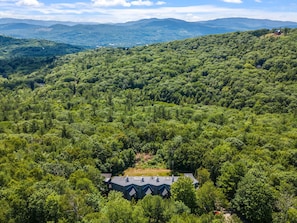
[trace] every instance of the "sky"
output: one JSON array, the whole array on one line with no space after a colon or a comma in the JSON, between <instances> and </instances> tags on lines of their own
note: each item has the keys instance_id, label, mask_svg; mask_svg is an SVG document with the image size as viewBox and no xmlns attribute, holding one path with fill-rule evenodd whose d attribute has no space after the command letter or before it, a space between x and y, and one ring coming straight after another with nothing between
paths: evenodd
<instances>
[{"instance_id":1,"label":"sky","mask_svg":"<svg viewBox=\"0 0 297 223\"><path fill-rule=\"evenodd\" d=\"M63 21L84 22L107 23L119 23L151 18L174 18L192 22L197 21L205 21L219 18L240 17L277 20L286 21L293 21L297 22L297 0L0 0L0 18L12 18L27 19L48 20Z\"/></svg>"}]
</instances>

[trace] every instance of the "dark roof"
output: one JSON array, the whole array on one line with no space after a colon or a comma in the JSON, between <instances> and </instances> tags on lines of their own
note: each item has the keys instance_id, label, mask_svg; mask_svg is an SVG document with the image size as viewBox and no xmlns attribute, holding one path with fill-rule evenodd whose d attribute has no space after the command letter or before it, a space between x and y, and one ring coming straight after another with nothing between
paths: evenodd
<instances>
[{"instance_id":1,"label":"dark roof","mask_svg":"<svg viewBox=\"0 0 297 223\"><path fill-rule=\"evenodd\" d=\"M153 177L151 176L125 176L114 176L116 177L112 177L110 183L116 184L122 186L136 185L138 186L151 185L155 186L168 185L170 186L171 185L178 180L179 177L177 176L168 176L164 177L158 176ZM197 184L198 182L191 173L187 173L183 176L189 177L193 180L193 184Z\"/></svg>"}]
</instances>

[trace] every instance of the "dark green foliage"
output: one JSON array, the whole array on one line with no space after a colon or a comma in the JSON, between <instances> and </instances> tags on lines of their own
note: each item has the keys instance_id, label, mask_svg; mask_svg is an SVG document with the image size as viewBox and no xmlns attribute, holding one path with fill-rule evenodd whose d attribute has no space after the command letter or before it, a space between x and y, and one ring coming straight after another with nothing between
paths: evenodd
<instances>
[{"instance_id":1,"label":"dark green foliage","mask_svg":"<svg viewBox=\"0 0 297 223\"><path fill-rule=\"evenodd\" d=\"M263 222L267 222L267 223L272 221L272 213L274 202L273 192L265 177L261 176L261 174L257 173L260 170L250 170L243 179L238 185L238 189L233 200L233 206L236 211L242 216L249 221L257 223Z\"/></svg>"},{"instance_id":2,"label":"dark green foliage","mask_svg":"<svg viewBox=\"0 0 297 223\"><path fill-rule=\"evenodd\" d=\"M210 212L214 210L219 210L227 207L227 201L224 195L220 189L215 187L213 183L214 182L208 181L207 182L203 184L201 188L197 191L197 207L198 205L197 212L200 214L205 214Z\"/></svg>"},{"instance_id":3,"label":"dark green foliage","mask_svg":"<svg viewBox=\"0 0 297 223\"><path fill-rule=\"evenodd\" d=\"M79 82L75 89L75 93L83 94L87 88L95 84L98 91L112 91L117 96L121 90L134 90L132 94L141 93L135 102L146 100L154 100L178 104L189 103L210 104L239 109L250 108L259 114L267 112L274 113L294 111L296 106L294 76L296 76L295 68L296 57L295 59L296 45L291 43L295 41L294 30L290 30L287 36L276 37L272 36L257 37L249 33L235 33L196 39L192 39L181 42L171 42L167 44L158 44L148 47L140 47L128 49L100 49L95 52L84 53L74 57L64 58L65 62L71 60L67 65L56 66L54 74L44 80L49 84L54 83L63 74L62 85L69 83L69 87L73 91L72 83ZM219 124L223 124L225 118L219 114L209 121ZM167 112L155 111L155 119L159 117L167 118ZM133 101L127 97L126 109L130 112ZM112 113L109 113L107 120L112 122L113 118Z\"/></svg>"},{"instance_id":4,"label":"dark green foliage","mask_svg":"<svg viewBox=\"0 0 297 223\"><path fill-rule=\"evenodd\" d=\"M170 219L170 215L174 214L169 212L169 203L168 201L164 201L160 196L152 196L150 195L145 197L140 202L140 204L144 211L144 215L149 219L149 222L154 223L159 223L166 222Z\"/></svg>"},{"instance_id":5,"label":"dark green foliage","mask_svg":"<svg viewBox=\"0 0 297 223\"><path fill-rule=\"evenodd\" d=\"M50 60L32 72L19 70L24 61L15 59L15 69L0 78L0 222L7 222L106 222L110 220L128 222L188 222L221 222L222 216L213 216L214 209L232 207L239 217L254 222L268 222L274 219L283 219L294 222L296 211L297 177L296 173L297 135L297 106L296 75L297 29L287 30L286 36L257 36L248 32L219 35L128 49L104 48L65 56ZM197 172L201 184L196 193L196 201L188 200L177 193L172 201L149 196L143 201L128 202L113 193L107 200L107 188L102 182L101 172L121 174L124 170L137 164L139 155L144 155L149 159L143 161L142 166L169 168L175 172ZM144 206L158 213L151 217ZM284 185L290 189L290 195L284 194ZM121 216L112 207L119 207ZM31 60L38 62L38 58L32 56ZM250 168L259 171L250 173ZM287 199L290 205L284 205Z\"/></svg>"},{"instance_id":6,"label":"dark green foliage","mask_svg":"<svg viewBox=\"0 0 297 223\"><path fill-rule=\"evenodd\" d=\"M0 35L0 76L7 78L14 73L18 73L21 75L29 74L43 67L50 66L56 58L58 56L78 52L84 49L80 47L73 46L66 44L57 43L44 40L34 40L16 39ZM40 74L39 77L29 78L25 81L28 86L36 84L44 83L43 77ZM14 84L15 85L21 84L14 81L12 81L5 86L12 86L9 88L14 88Z\"/></svg>"},{"instance_id":7,"label":"dark green foliage","mask_svg":"<svg viewBox=\"0 0 297 223\"><path fill-rule=\"evenodd\" d=\"M217 182L218 186L221 187L224 193L227 197L230 200L234 198L235 193L237 189L238 184L246 172L246 164L241 161L231 163L227 160L221 167L220 171L220 175Z\"/></svg>"}]
</instances>

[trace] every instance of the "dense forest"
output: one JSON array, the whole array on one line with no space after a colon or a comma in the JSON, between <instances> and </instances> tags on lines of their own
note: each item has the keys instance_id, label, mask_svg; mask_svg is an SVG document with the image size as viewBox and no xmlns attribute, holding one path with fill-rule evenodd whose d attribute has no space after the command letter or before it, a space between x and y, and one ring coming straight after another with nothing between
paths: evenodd
<instances>
[{"instance_id":1,"label":"dense forest","mask_svg":"<svg viewBox=\"0 0 297 223\"><path fill-rule=\"evenodd\" d=\"M0 66L0 222L18 223L49 222L69 223L74 222L95 222L202 223L206 222L297 223L297 29L284 29L282 35L276 35L270 30L260 30L207 36L179 41L129 48L103 48L61 56L56 56L36 68L11 69L22 65L27 60L12 60L10 67ZM100 173L109 172L119 176L128 168L136 165L143 154L149 155L150 159L140 165L144 168L168 168L174 173L193 172L199 181L199 187L196 191L186 177L181 177L172 187L172 197L168 199L150 195L139 201L127 201L117 191L108 193Z\"/></svg>"},{"instance_id":2,"label":"dense forest","mask_svg":"<svg viewBox=\"0 0 297 223\"><path fill-rule=\"evenodd\" d=\"M0 75L7 78L9 74L13 74L18 73L21 75L25 74L29 74L34 71L39 69L44 66L50 63L54 60L56 56L59 56L72 53L76 53L83 50L83 47L73 46L68 44L58 43L50 41L44 40L17 39L5 36L0 35Z\"/></svg>"}]
</instances>

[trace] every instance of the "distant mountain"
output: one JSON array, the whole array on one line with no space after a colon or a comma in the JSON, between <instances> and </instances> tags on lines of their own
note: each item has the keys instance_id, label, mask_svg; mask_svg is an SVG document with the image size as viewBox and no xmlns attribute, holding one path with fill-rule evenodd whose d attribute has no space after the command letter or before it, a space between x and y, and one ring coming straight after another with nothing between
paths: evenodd
<instances>
[{"instance_id":1,"label":"distant mountain","mask_svg":"<svg viewBox=\"0 0 297 223\"><path fill-rule=\"evenodd\" d=\"M231 29L241 31L245 31L250 30L268 28L266 29L279 28L285 27L290 28L296 28L297 23L296 22L284 21L276 21L265 19L259 19L239 18L227 18L223 19L218 19L202 22L200 23L205 24L208 26L217 27L228 27Z\"/></svg>"},{"instance_id":2,"label":"distant mountain","mask_svg":"<svg viewBox=\"0 0 297 223\"><path fill-rule=\"evenodd\" d=\"M297 23L293 22L287 22L257 19L237 18L226 18L200 22L187 22L182 20L172 19L147 19L131 22L115 24L86 24L66 22L30 20L0 19L0 34L21 38L26 38L45 39L63 43L82 46L91 48L105 46L127 47L177 40L212 34L218 34L237 31L245 31L266 28L270 29L284 27L292 28L297 27Z\"/></svg>"}]
</instances>

